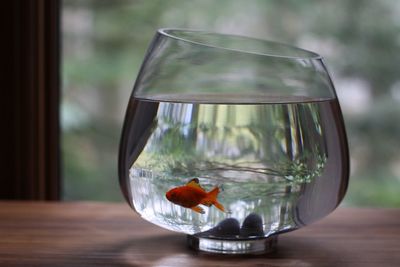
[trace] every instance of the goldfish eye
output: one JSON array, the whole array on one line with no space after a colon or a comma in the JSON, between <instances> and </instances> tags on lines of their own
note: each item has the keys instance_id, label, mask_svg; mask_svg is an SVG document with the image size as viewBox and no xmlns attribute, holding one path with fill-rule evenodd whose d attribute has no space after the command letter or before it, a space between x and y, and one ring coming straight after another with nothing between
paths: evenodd
<instances>
[{"instance_id":1,"label":"goldfish eye","mask_svg":"<svg viewBox=\"0 0 400 267\"><path fill-rule=\"evenodd\" d=\"M178 190L174 189L173 189L167 193L169 193L169 199L171 199L171 200L179 198L180 194L180 192Z\"/></svg>"},{"instance_id":2,"label":"goldfish eye","mask_svg":"<svg viewBox=\"0 0 400 267\"><path fill-rule=\"evenodd\" d=\"M166 193L166 195L167 199L171 199L175 197L176 193L175 191L170 191Z\"/></svg>"}]
</instances>

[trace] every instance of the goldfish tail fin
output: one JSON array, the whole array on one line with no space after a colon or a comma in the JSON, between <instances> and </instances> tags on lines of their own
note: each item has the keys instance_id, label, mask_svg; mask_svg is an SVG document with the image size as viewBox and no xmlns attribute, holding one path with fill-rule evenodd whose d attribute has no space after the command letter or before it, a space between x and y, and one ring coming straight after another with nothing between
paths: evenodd
<instances>
[{"instance_id":1,"label":"goldfish tail fin","mask_svg":"<svg viewBox=\"0 0 400 267\"><path fill-rule=\"evenodd\" d=\"M224 212L225 212L223 205L218 202L217 197L220 191L219 187L216 187L208 193L206 197L202 202L201 204L206 205L204 206L209 206L214 205L219 209Z\"/></svg>"},{"instance_id":2,"label":"goldfish tail fin","mask_svg":"<svg viewBox=\"0 0 400 267\"><path fill-rule=\"evenodd\" d=\"M225 184L218 184L218 189L219 187L221 193L222 192L225 190L224 185Z\"/></svg>"},{"instance_id":3,"label":"goldfish tail fin","mask_svg":"<svg viewBox=\"0 0 400 267\"><path fill-rule=\"evenodd\" d=\"M214 189L209 192L208 191L207 198L211 200L216 200L217 197L220 191L219 187L215 187Z\"/></svg>"},{"instance_id":4,"label":"goldfish tail fin","mask_svg":"<svg viewBox=\"0 0 400 267\"><path fill-rule=\"evenodd\" d=\"M214 207L216 207L223 212L225 212L225 209L223 205L216 200L213 204L216 206Z\"/></svg>"}]
</instances>

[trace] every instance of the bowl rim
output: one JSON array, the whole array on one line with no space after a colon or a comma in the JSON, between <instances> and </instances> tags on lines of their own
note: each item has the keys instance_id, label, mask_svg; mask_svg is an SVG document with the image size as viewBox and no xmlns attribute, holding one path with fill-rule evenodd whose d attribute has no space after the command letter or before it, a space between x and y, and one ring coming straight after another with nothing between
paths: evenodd
<instances>
[{"instance_id":1,"label":"bowl rim","mask_svg":"<svg viewBox=\"0 0 400 267\"><path fill-rule=\"evenodd\" d=\"M324 58L322 56L315 52L284 43L278 42L247 36L235 34L222 33L210 31L189 29L181 28L161 28L156 31L160 34L166 37L181 41L192 44L216 49L219 49L241 53L270 57L287 59L300 60L321 60ZM173 32L182 32L194 34L199 33L209 35L214 35L223 37L228 38L238 38L251 41L258 42L266 44L278 46L282 46L290 49L294 51L299 51L306 56L300 56L284 55L276 53L268 53L257 51L248 50L237 48L226 47L205 42L201 42L178 36Z\"/></svg>"}]
</instances>

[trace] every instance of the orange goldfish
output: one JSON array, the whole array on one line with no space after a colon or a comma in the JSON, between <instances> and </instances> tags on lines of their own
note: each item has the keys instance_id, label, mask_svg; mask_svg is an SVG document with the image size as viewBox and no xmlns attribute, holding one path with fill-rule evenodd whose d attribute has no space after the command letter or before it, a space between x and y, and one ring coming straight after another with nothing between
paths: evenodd
<instances>
[{"instance_id":1,"label":"orange goldfish","mask_svg":"<svg viewBox=\"0 0 400 267\"><path fill-rule=\"evenodd\" d=\"M218 202L217 197L220 190L219 187L215 187L214 189L209 192L207 192L201 187L197 178L193 178L195 179L190 180L186 185L174 188L170 190L166 193L166 198L173 203L184 207L189 208L198 213L204 214L204 210L198 205L201 204L209 207L213 205L223 212L225 212L223 205Z\"/></svg>"}]
</instances>

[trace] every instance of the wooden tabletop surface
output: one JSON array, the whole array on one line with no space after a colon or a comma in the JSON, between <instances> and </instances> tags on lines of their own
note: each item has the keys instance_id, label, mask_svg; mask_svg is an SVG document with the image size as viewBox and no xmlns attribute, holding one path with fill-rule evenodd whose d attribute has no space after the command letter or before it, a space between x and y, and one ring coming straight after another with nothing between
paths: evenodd
<instances>
[{"instance_id":1,"label":"wooden tabletop surface","mask_svg":"<svg viewBox=\"0 0 400 267\"><path fill-rule=\"evenodd\" d=\"M61 266L169 266L174 267L185 266L230 266L345 266L400 266L400 209L360 209L340 208L324 219L312 225L299 230L281 235L278 242L278 251L271 254L256 256L228 256L197 253L187 248L185 235L164 230L143 220L125 204L94 203L84 202L61 202L57 203L35 202L0 202L0 266Z\"/></svg>"}]
</instances>

